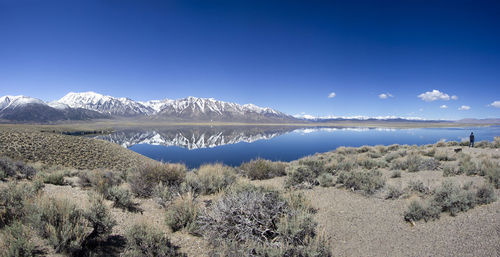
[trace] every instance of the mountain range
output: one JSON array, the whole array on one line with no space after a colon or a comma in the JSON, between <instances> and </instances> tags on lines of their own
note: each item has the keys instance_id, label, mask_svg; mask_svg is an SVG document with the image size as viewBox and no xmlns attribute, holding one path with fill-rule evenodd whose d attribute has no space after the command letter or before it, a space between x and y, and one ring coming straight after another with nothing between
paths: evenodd
<instances>
[{"instance_id":1,"label":"mountain range","mask_svg":"<svg viewBox=\"0 0 500 257\"><path fill-rule=\"evenodd\" d=\"M0 97L0 120L15 122L52 122L68 120L79 120L129 118L166 121L189 122L203 121L232 122L296 122L300 120L286 114L269 108L265 108L250 104L243 105L216 100L212 98L205 98L189 97L177 100L167 99L142 102L126 98L118 98L91 92L75 93L71 92L56 101L47 103L39 99L25 96L6 96Z\"/></svg>"}]
</instances>

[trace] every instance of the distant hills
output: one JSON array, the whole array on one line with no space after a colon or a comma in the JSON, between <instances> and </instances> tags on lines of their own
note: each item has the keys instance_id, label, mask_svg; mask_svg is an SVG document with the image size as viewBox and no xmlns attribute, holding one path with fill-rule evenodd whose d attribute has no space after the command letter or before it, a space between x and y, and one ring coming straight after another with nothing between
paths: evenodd
<instances>
[{"instance_id":1,"label":"distant hills","mask_svg":"<svg viewBox=\"0 0 500 257\"><path fill-rule=\"evenodd\" d=\"M26 96L6 96L0 97L0 122L43 123L105 119L131 119L145 121L190 122L231 122L254 123L330 123L359 122L365 123L374 122L429 122L438 123L451 121L437 120L426 120L419 118L406 118L390 116L384 117L367 117L363 116L349 117L295 117L273 109L261 107L251 104L242 105L235 103L221 101L211 98L205 98L189 97L175 100L169 99L144 101L146 102L137 101L127 98L120 98L108 96L93 92L76 93L72 92L56 101L47 103L39 99ZM465 119L454 122L463 123L482 124L487 123L500 124L500 119Z\"/></svg>"}]
</instances>

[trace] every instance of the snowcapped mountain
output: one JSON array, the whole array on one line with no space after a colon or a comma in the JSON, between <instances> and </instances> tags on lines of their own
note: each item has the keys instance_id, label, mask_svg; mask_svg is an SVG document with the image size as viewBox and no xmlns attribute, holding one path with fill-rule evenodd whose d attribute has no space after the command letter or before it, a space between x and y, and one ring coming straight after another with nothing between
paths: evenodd
<instances>
[{"instance_id":1,"label":"snowcapped mountain","mask_svg":"<svg viewBox=\"0 0 500 257\"><path fill-rule=\"evenodd\" d=\"M0 119L17 122L49 122L65 120L86 120L93 119L110 118L110 117L93 111L77 108L71 108L68 106L60 103L54 102L48 104L39 99L20 95L21 96L6 96L0 97Z\"/></svg>"},{"instance_id":2,"label":"snowcapped mountain","mask_svg":"<svg viewBox=\"0 0 500 257\"><path fill-rule=\"evenodd\" d=\"M124 116L150 115L155 111L150 107L148 107L140 103L127 98L114 98L116 97L102 95L94 92L88 92L78 93L70 92L59 100L57 102L65 104L73 108L82 108L112 115Z\"/></svg>"},{"instance_id":3,"label":"snowcapped mountain","mask_svg":"<svg viewBox=\"0 0 500 257\"><path fill-rule=\"evenodd\" d=\"M96 111L107 114L125 117L142 116L148 116L152 119L159 120L186 121L225 121L248 122L270 122L291 121L296 119L286 114L277 111L270 108L264 108L251 104L241 105L234 103L219 101L212 98L203 98L189 97L182 99L175 100L167 99L142 102L136 101L126 98L118 98L103 95L93 92L75 93L71 92L59 100L58 102L74 108L82 108Z\"/></svg>"}]
</instances>

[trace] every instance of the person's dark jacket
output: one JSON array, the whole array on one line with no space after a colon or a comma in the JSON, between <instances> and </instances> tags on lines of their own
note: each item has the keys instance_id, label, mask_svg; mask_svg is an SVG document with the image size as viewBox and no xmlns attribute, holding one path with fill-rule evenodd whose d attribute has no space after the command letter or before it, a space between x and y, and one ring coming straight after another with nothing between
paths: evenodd
<instances>
[{"instance_id":1,"label":"person's dark jacket","mask_svg":"<svg viewBox=\"0 0 500 257\"><path fill-rule=\"evenodd\" d=\"M470 141L473 142L474 142L474 136L472 133L470 136Z\"/></svg>"}]
</instances>

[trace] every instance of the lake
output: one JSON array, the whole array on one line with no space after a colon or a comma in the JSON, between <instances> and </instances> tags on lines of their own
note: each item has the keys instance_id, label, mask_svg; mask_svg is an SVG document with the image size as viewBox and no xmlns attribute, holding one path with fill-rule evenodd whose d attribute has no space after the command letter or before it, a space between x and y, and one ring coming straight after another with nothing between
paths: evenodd
<instances>
[{"instance_id":1,"label":"lake","mask_svg":"<svg viewBox=\"0 0 500 257\"><path fill-rule=\"evenodd\" d=\"M492 141L495 136L500 136L500 126L484 127L450 128L426 128L404 129L374 128L341 128L331 127L305 128L270 126L229 126L215 127L193 126L177 126L173 127L121 129L112 134L98 136L96 137L119 144L136 152L154 159L166 162L184 163L191 169L205 163L221 162L228 165L236 166L242 163L259 157L271 160L290 161L316 153L331 151L340 146L347 146L358 147L364 145L381 145L402 144L415 145L432 144L442 140L447 141L468 141L469 133L474 131L476 142L484 140Z\"/></svg>"}]
</instances>

